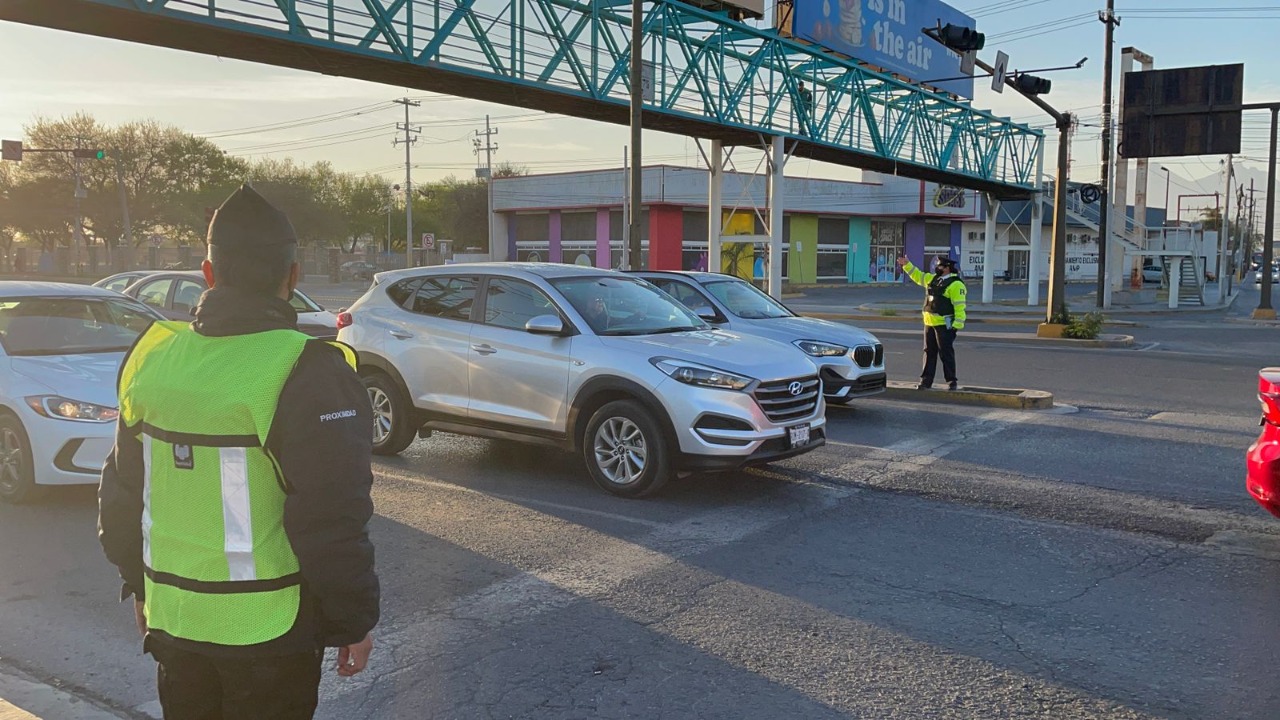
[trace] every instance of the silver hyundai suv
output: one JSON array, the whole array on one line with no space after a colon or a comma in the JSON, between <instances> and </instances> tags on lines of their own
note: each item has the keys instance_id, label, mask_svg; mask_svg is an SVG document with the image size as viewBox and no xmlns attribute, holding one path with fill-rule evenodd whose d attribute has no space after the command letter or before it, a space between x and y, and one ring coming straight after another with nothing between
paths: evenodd
<instances>
[{"instance_id":1,"label":"silver hyundai suv","mask_svg":"<svg viewBox=\"0 0 1280 720\"><path fill-rule=\"evenodd\" d=\"M685 307L643 279L611 271L557 264L486 263L410 269L379 274L368 292L339 317L339 339L355 347L374 411L374 453L387 455L402 452L415 438L434 430L555 445L582 454L593 480L607 491L630 498L652 494L677 473L731 469L770 462L807 452L825 444L825 406L815 365L795 346L711 328Z\"/></svg>"}]
</instances>

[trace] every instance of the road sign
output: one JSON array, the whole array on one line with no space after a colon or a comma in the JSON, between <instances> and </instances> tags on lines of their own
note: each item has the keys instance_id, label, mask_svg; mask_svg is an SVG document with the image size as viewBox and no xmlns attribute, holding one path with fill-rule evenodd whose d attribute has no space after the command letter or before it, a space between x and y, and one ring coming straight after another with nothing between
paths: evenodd
<instances>
[{"instance_id":1,"label":"road sign","mask_svg":"<svg viewBox=\"0 0 1280 720\"><path fill-rule=\"evenodd\" d=\"M23 141L4 140L0 142L0 159L10 161L21 162L23 158Z\"/></svg>"},{"instance_id":2,"label":"road sign","mask_svg":"<svg viewBox=\"0 0 1280 720\"><path fill-rule=\"evenodd\" d=\"M435 250L435 237L434 233L422 233L422 249L427 250Z\"/></svg>"},{"instance_id":3,"label":"road sign","mask_svg":"<svg viewBox=\"0 0 1280 720\"><path fill-rule=\"evenodd\" d=\"M1101 189L1095 185L1087 184L1080 187L1080 192L1081 200L1087 204L1093 204L1098 202L1101 198Z\"/></svg>"},{"instance_id":4,"label":"road sign","mask_svg":"<svg viewBox=\"0 0 1280 720\"><path fill-rule=\"evenodd\" d=\"M1002 93L1005 85L1005 78L1009 61L1009 56L1002 51L998 52L992 76L992 89L997 93Z\"/></svg>"},{"instance_id":5,"label":"road sign","mask_svg":"<svg viewBox=\"0 0 1280 720\"><path fill-rule=\"evenodd\" d=\"M655 102L655 71L653 63L646 61L642 61L641 76L641 82L642 98L644 102L649 103Z\"/></svg>"}]
</instances>

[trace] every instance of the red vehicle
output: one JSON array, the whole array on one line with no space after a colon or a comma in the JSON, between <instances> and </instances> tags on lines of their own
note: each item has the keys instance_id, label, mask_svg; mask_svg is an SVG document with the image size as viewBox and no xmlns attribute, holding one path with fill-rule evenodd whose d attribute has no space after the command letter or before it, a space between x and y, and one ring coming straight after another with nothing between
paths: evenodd
<instances>
[{"instance_id":1,"label":"red vehicle","mask_svg":"<svg viewBox=\"0 0 1280 720\"><path fill-rule=\"evenodd\" d=\"M1250 494L1260 505L1274 515L1280 518L1280 366L1262 369L1259 374L1259 399L1263 406L1262 433L1258 439L1249 449L1247 455L1248 470L1247 487Z\"/></svg>"}]
</instances>

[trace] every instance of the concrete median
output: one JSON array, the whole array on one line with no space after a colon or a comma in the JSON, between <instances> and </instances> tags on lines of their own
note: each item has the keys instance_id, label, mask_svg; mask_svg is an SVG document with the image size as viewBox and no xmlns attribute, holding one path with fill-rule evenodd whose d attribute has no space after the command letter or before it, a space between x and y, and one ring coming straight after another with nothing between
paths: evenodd
<instances>
[{"instance_id":1,"label":"concrete median","mask_svg":"<svg viewBox=\"0 0 1280 720\"><path fill-rule=\"evenodd\" d=\"M916 383L896 381L890 381L884 397L889 399L962 405L967 405L1026 410L1046 410L1054 407L1054 399L1052 393L1037 390L964 386L955 391L945 390L945 385L940 389L936 388L924 390L917 389Z\"/></svg>"}]
</instances>

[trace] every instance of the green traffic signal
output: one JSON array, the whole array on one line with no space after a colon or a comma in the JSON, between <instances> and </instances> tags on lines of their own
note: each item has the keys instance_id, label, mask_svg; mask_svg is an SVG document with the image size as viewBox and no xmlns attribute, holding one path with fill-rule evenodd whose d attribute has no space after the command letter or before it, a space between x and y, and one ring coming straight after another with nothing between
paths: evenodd
<instances>
[{"instance_id":1,"label":"green traffic signal","mask_svg":"<svg viewBox=\"0 0 1280 720\"><path fill-rule=\"evenodd\" d=\"M84 159L101 160L106 159L107 155L106 151L102 149L73 149L73 157L80 159Z\"/></svg>"}]
</instances>

